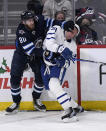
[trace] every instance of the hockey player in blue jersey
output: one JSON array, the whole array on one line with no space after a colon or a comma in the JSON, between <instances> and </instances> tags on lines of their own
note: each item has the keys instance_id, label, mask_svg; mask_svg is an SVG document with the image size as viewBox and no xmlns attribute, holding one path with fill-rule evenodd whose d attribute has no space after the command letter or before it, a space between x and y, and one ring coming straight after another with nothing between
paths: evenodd
<instances>
[{"instance_id":1,"label":"hockey player in blue jersey","mask_svg":"<svg viewBox=\"0 0 106 131\"><path fill-rule=\"evenodd\" d=\"M37 20L32 12L28 11L24 11L21 15L21 22L18 27L16 33L16 49L13 56L11 67L11 77L10 81L11 85L11 92L13 100L13 104L6 109L6 113L8 114L10 113L17 112L17 110L19 107L21 100L21 90L20 86L21 78L25 69L28 63L34 73L35 77L35 84L33 88L32 97L33 97L34 107L38 110L42 111L46 111L46 107L40 101L40 96L43 90L43 83L40 70L40 65L41 65L40 61L42 58L42 46L41 48L43 38L44 36L44 30L42 25L41 27L39 24L38 18ZM42 24L43 25L43 21ZM42 27L42 29L40 28Z\"/></svg>"},{"instance_id":2,"label":"hockey player in blue jersey","mask_svg":"<svg viewBox=\"0 0 106 131\"><path fill-rule=\"evenodd\" d=\"M27 9L31 11L35 14L35 17L36 15L39 20L40 18L39 23L39 24L45 28L45 34L46 34L50 27L54 26L55 25L63 26L65 22L65 16L64 12L60 11L61 12L56 12L55 17L56 18L46 18L46 20L42 14L43 6L39 0L36 0L32 1L34 0L29 0L29 2L27 4ZM61 14L62 12L63 18L62 20L58 19L57 18L58 14ZM42 23L43 21L43 25Z\"/></svg>"},{"instance_id":3,"label":"hockey player in blue jersey","mask_svg":"<svg viewBox=\"0 0 106 131\"><path fill-rule=\"evenodd\" d=\"M67 122L68 120L72 120L73 116L74 118L76 114L76 112L81 112L85 110L75 102L74 101L70 96L68 96L66 92L62 89L61 84L62 86L62 81L64 77L66 70L70 64L70 60L74 62L75 58L75 54L71 51L70 47L71 43L76 41L73 41L73 39L79 32L79 26L73 23L75 22L71 21L67 21L64 25L64 29L63 29L59 26L54 26L50 28L44 41L44 55L43 53L44 60L44 64L42 63L41 71L42 73L42 77L44 82L45 88L54 94L59 102L63 108L65 112L61 118L64 122Z\"/></svg>"}]
</instances>

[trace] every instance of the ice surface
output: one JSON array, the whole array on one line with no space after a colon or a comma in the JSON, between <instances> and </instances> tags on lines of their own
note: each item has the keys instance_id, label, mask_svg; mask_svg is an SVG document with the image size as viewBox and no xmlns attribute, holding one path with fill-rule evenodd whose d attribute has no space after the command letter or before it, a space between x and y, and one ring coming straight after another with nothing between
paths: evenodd
<instances>
[{"instance_id":1,"label":"ice surface","mask_svg":"<svg viewBox=\"0 0 106 131\"><path fill-rule=\"evenodd\" d=\"M89 111L82 113L78 115L79 121L70 123L63 123L60 118L62 113L63 112L57 111L50 111L43 113L45 112L40 112L34 111L36 112L19 112L18 114L10 115L4 115L1 111L0 116L0 131L106 131L106 112Z\"/></svg>"}]
</instances>

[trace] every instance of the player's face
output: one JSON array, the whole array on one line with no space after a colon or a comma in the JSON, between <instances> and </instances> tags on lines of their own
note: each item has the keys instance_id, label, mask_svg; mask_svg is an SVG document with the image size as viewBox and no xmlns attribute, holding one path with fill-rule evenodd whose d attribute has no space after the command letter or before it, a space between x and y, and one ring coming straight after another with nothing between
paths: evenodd
<instances>
[{"instance_id":1,"label":"player's face","mask_svg":"<svg viewBox=\"0 0 106 131\"><path fill-rule=\"evenodd\" d=\"M33 30L35 28L34 19L29 19L24 22L24 23L29 29Z\"/></svg>"},{"instance_id":2,"label":"player's face","mask_svg":"<svg viewBox=\"0 0 106 131\"><path fill-rule=\"evenodd\" d=\"M65 30L65 34L66 40L72 39L73 38L77 35L78 31L75 27L74 30L70 31L72 32L66 31Z\"/></svg>"}]
</instances>

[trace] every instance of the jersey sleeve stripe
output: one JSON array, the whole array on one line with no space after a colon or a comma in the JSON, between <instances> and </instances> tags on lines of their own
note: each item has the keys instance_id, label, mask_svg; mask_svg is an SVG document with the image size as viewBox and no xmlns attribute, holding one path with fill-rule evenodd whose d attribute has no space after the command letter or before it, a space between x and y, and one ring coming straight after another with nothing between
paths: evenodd
<instances>
[{"instance_id":1,"label":"jersey sleeve stripe","mask_svg":"<svg viewBox=\"0 0 106 131\"><path fill-rule=\"evenodd\" d=\"M47 33L47 35L51 35L56 33Z\"/></svg>"},{"instance_id":2,"label":"jersey sleeve stripe","mask_svg":"<svg viewBox=\"0 0 106 131\"><path fill-rule=\"evenodd\" d=\"M55 39L55 37L52 37L48 38L48 37L45 39Z\"/></svg>"},{"instance_id":3,"label":"jersey sleeve stripe","mask_svg":"<svg viewBox=\"0 0 106 131\"><path fill-rule=\"evenodd\" d=\"M25 52L29 55L30 55L35 48L34 46L33 48L32 48L28 51Z\"/></svg>"},{"instance_id":4,"label":"jersey sleeve stripe","mask_svg":"<svg viewBox=\"0 0 106 131\"><path fill-rule=\"evenodd\" d=\"M31 43L27 43L29 44L23 46L24 49L28 49L30 47L34 45L34 43L32 41Z\"/></svg>"},{"instance_id":5,"label":"jersey sleeve stripe","mask_svg":"<svg viewBox=\"0 0 106 131\"><path fill-rule=\"evenodd\" d=\"M48 33L46 38L55 38L55 33Z\"/></svg>"}]
</instances>

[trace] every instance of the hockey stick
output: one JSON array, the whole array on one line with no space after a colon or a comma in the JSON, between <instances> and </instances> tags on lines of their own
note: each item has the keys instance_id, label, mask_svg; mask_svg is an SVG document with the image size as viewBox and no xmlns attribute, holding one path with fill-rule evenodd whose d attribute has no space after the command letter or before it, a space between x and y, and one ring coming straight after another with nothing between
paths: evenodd
<instances>
[{"instance_id":1,"label":"hockey stick","mask_svg":"<svg viewBox=\"0 0 106 131\"><path fill-rule=\"evenodd\" d=\"M101 64L106 64L106 63L102 62L95 61L91 60L83 59L78 59L76 58L73 60L77 61L88 62Z\"/></svg>"}]
</instances>

